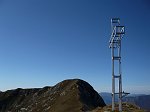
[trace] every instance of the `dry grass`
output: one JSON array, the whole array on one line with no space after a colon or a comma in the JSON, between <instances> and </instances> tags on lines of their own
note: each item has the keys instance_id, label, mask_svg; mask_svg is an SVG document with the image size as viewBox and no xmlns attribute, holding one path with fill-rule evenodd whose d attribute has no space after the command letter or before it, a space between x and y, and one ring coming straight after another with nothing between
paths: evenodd
<instances>
[{"instance_id":1,"label":"dry grass","mask_svg":"<svg viewBox=\"0 0 150 112\"><path fill-rule=\"evenodd\" d=\"M121 112L146 112L135 105L127 103L123 103L123 111ZM98 108L92 111L93 112L112 112L111 109L111 105L107 105L109 106L106 106L103 108L98 107ZM118 104L116 104L116 110L113 112L119 112L118 109Z\"/></svg>"}]
</instances>

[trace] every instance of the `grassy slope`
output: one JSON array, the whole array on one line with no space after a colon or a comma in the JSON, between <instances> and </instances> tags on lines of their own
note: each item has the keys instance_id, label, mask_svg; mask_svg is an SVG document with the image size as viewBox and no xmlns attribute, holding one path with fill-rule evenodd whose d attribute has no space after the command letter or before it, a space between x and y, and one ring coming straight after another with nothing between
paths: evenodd
<instances>
[{"instance_id":1,"label":"grassy slope","mask_svg":"<svg viewBox=\"0 0 150 112\"><path fill-rule=\"evenodd\" d=\"M140 108L135 105L126 103L123 103L123 111L121 112L145 112L145 111L140 109ZM103 108L99 107L96 109L91 112L106 112L104 111L108 112L112 112L111 109L111 105L107 106L106 106ZM116 110L113 112L119 112L117 107L119 106L117 104L116 106Z\"/></svg>"}]
</instances>

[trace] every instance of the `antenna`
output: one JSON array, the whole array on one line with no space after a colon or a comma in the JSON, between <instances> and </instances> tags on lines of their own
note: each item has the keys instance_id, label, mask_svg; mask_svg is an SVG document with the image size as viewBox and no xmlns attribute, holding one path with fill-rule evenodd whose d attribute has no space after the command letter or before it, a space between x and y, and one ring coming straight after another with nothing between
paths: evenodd
<instances>
[{"instance_id":1,"label":"antenna","mask_svg":"<svg viewBox=\"0 0 150 112\"><path fill-rule=\"evenodd\" d=\"M125 27L120 25L120 18L112 18L111 21L111 37L109 42L110 44L109 43L109 48L111 48L112 62L112 111L116 110L115 109L115 95L118 94L119 112L122 112L122 98L127 95L130 93L128 93L122 92L122 78L121 63L121 41L125 33ZM119 87L119 93L116 93L115 90L116 89L115 86L115 79L118 79Z\"/></svg>"}]
</instances>

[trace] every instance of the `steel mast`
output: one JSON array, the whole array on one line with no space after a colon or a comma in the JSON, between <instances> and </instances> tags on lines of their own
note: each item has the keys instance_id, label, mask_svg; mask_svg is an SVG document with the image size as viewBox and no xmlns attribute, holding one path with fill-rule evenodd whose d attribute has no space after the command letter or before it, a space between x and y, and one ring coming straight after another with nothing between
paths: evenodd
<instances>
[{"instance_id":1,"label":"steel mast","mask_svg":"<svg viewBox=\"0 0 150 112\"><path fill-rule=\"evenodd\" d=\"M112 111L116 110L115 109L115 95L118 94L119 111L120 112L122 112L122 97L126 96L126 95L130 93L126 93L122 92L122 78L121 63L121 41L125 33L125 27L120 25L120 19L118 18L112 18L111 21L111 37L109 43L110 41L109 48L111 48L112 62ZM116 93L116 88L115 79L118 79L119 87L118 93Z\"/></svg>"}]
</instances>

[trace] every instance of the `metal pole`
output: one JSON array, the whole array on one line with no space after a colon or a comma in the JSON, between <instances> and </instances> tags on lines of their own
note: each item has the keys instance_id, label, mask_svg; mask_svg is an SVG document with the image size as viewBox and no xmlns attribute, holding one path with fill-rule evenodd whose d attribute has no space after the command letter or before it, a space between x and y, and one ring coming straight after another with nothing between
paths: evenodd
<instances>
[{"instance_id":1,"label":"metal pole","mask_svg":"<svg viewBox=\"0 0 150 112\"><path fill-rule=\"evenodd\" d=\"M119 35L118 39L119 37L118 42L118 56L120 57L118 61L119 61L118 65L119 63L119 112L122 112L122 79L121 66L121 35ZM120 20L119 22L119 27L120 25ZM121 31L120 27L119 30L120 31Z\"/></svg>"},{"instance_id":2,"label":"metal pole","mask_svg":"<svg viewBox=\"0 0 150 112\"><path fill-rule=\"evenodd\" d=\"M114 54L114 44L113 42L111 47L112 53L111 52L112 56L112 111L116 110L115 109L115 84L114 71L114 58L113 60ZM111 30L113 33L113 20L111 18Z\"/></svg>"},{"instance_id":3,"label":"metal pole","mask_svg":"<svg viewBox=\"0 0 150 112\"><path fill-rule=\"evenodd\" d=\"M122 112L122 79L121 66L121 57L119 60L119 76L120 74L119 81L119 112ZM119 45L118 54L120 58L121 56L121 40L119 40ZM121 37L120 36L120 38L121 38Z\"/></svg>"},{"instance_id":4,"label":"metal pole","mask_svg":"<svg viewBox=\"0 0 150 112\"><path fill-rule=\"evenodd\" d=\"M112 43L112 111L116 110L115 109L115 82L114 69L114 43Z\"/></svg>"}]
</instances>

